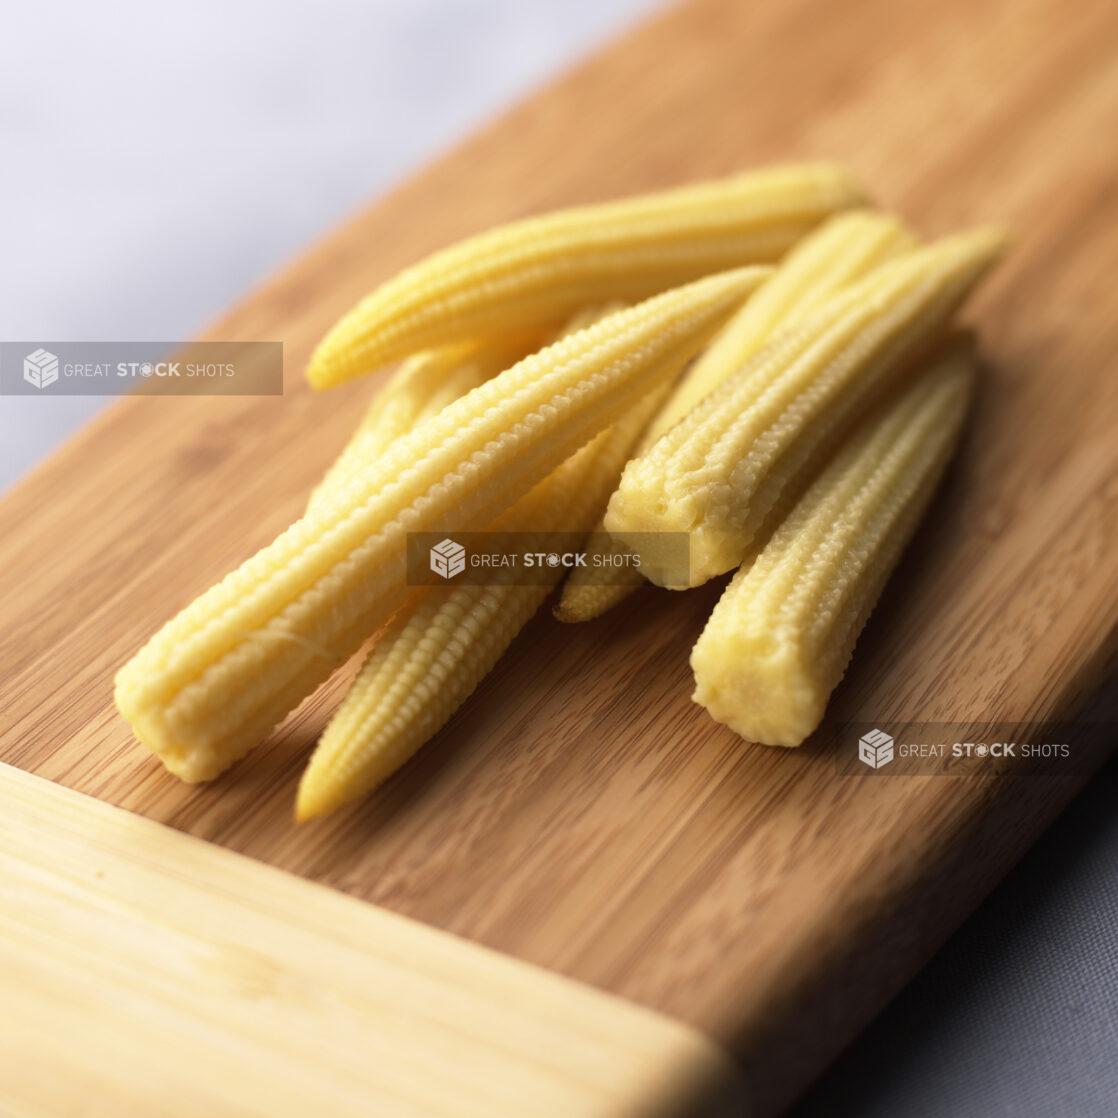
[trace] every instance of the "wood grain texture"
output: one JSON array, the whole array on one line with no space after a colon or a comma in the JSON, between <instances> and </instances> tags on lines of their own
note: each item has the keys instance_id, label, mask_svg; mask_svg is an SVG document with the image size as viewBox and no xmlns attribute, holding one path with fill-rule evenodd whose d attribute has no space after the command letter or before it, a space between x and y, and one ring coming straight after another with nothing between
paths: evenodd
<instances>
[{"instance_id":1,"label":"wood grain texture","mask_svg":"<svg viewBox=\"0 0 1118 1118\"><path fill-rule=\"evenodd\" d=\"M741 1084L731 1060L696 1030L616 998L437 931L0 764L0 1112L9 1118L80 1114L91 1118L233 1118L367 1118L370 1114L416 1118L643 1118L680 1114L680 1092L702 1094L706 1118L739 1113Z\"/></svg>"},{"instance_id":2,"label":"wood grain texture","mask_svg":"<svg viewBox=\"0 0 1118 1118\"><path fill-rule=\"evenodd\" d=\"M540 617L451 724L377 795L354 810L296 831L289 822L298 771L339 695L340 680L306 703L257 753L211 787L184 788L135 745L110 705L112 672L166 618L288 524L345 438L373 384L357 384L314 398L299 379L310 349L334 318L375 283L430 250L503 219L790 157L835 157L852 165L883 203L929 235L986 219L1012 223L1019 241L968 313L981 327L987 371L965 449L862 640L833 712L862 719L1025 720L1074 714L1115 668L1118 352L1118 166L1107 138L1118 133L1118 8L1102 0L972 3L851 0L839 15L816 0L705 0L668 12L517 109L345 227L213 327L210 337L284 340L287 393L283 399L145 399L118 404L0 503L2 759L69 786L698 1025L735 1047L753 1076L758 1113L786 1100L888 999L1069 799L1087 771L1056 781L840 778L821 743L792 753L745 745L691 704L687 655L719 588L680 595L647 591L593 625L564 627Z\"/></svg>"}]
</instances>

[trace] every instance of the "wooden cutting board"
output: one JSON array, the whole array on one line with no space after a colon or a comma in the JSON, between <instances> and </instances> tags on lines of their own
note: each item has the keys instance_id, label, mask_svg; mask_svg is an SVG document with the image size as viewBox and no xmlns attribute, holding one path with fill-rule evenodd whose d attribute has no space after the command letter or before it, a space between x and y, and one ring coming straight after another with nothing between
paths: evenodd
<instances>
[{"instance_id":1,"label":"wooden cutting board","mask_svg":"<svg viewBox=\"0 0 1118 1118\"><path fill-rule=\"evenodd\" d=\"M180 785L135 743L110 703L112 673L162 621L288 525L344 440L375 384L367 381L315 397L300 379L310 349L335 318L377 282L436 247L502 220L782 159L829 156L850 164L880 200L930 236L977 221L1008 221L1018 234L1014 252L972 305L987 364L974 422L959 460L870 625L831 711L837 719L1023 720L1076 716L1113 673L1118 602L1118 291L1112 279L1118 256L1118 7L1103 0L920 3L702 0L666 12L542 91L344 227L212 327L212 339L281 339L286 350L283 398L134 399L117 403L0 502L0 760L694 1026L733 1051L745 1069L757 1114L788 1101L892 995L1069 800L1091 765L1055 779L841 777L823 742L790 753L744 744L690 703L687 653L719 591L715 586L682 595L647 590L596 623L566 628L541 615L461 712L394 780L354 810L296 829L290 815L300 767L339 696L340 681L309 700L262 748L210 787Z\"/></svg>"}]
</instances>

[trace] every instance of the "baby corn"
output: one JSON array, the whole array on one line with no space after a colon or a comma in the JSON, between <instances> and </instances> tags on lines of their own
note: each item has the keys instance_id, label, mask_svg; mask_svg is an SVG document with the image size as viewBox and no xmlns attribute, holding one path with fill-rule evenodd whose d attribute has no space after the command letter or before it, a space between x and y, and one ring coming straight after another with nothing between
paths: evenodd
<instances>
[{"instance_id":1,"label":"baby corn","mask_svg":"<svg viewBox=\"0 0 1118 1118\"><path fill-rule=\"evenodd\" d=\"M295 814L300 821L328 812L372 789L408 760L458 709L532 616L560 578L560 569L544 569L552 581L539 585L466 585L413 594L389 621L322 738L301 780ZM493 532L525 532L524 551L547 549L546 531L586 531L600 513L637 438L667 386L648 396L611 430L603 432L554 471L493 524Z\"/></svg>"},{"instance_id":2,"label":"baby corn","mask_svg":"<svg viewBox=\"0 0 1118 1118\"><path fill-rule=\"evenodd\" d=\"M785 332L704 400L644 454L629 463L604 519L610 533L689 531L691 543L690 585L698 585L738 565L785 488L793 492L824 462L856 416L889 377L927 346L1000 252L1005 238L998 232L981 230L943 240L881 265L865 279L842 290L795 329ZM663 585L671 576L642 554L641 571L646 578Z\"/></svg>"},{"instance_id":3,"label":"baby corn","mask_svg":"<svg viewBox=\"0 0 1118 1118\"><path fill-rule=\"evenodd\" d=\"M822 302L841 287L866 275L878 264L913 247L916 241L897 219L868 211L854 211L831 218L797 245L684 374L643 435L636 451L639 455L762 348L774 333ZM570 572L554 615L563 622L590 621L620 603L644 581L635 569L627 580L604 584L596 568L586 567ZM625 553L623 542L610 542L601 524L598 550Z\"/></svg>"},{"instance_id":4,"label":"baby corn","mask_svg":"<svg viewBox=\"0 0 1118 1118\"><path fill-rule=\"evenodd\" d=\"M489 523L599 431L617 422L639 399L673 377L767 274L767 269L745 268L703 279L620 312L533 355L476 388L396 440L370 469L357 472L340 490L174 618L117 675L115 701L139 737L174 774L191 781L212 779L245 753L352 653L404 598L407 533L472 528Z\"/></svg>"},{"instance_id":5,"label":"baby corn","mask_svg":"<svg viewBox=\"0 0 1118 1118\"><path fill-rule=\"evenodd\" d=\"M974 378L969 351L957 349L941 357L898 397L868 417L816 480L753 563L739 571L716 606L690 657L696 683L693 699L749 741L796 747L818 726L830 695L845 671L857 639L904 547L908 542L955 447L968 404Z\"/></svg>"},{"instance_id":6,"label":"baby corn","mask_svg":"<svg viewBox=\"0 0 1118 1118\"><path fill-rule=\"evenodd\" d=\"M324 389L416 352L462 341L557 323L581 306L614 300L634 301L731 266L776 261L808 231L832 213L861 203L863 194L844 170L828 163L766 168L720 180L604 204L560 211L502 226L447 248L408 269L370 294L334 326L313 355L307 374L312 386Z\"/></svg>"}]
</instances>

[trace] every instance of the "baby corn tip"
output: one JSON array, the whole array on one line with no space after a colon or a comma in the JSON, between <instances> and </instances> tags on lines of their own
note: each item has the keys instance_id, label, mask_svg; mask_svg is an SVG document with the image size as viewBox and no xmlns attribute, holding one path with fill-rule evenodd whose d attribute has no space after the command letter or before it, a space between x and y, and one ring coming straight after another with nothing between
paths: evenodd
<instances>
[{"instance_id":1,"label":"baby corn tip","mask_svg":"<svg viewBox=\"0 0 1118 1118\"><path fill-rule=\"evenodd\" d=\"M989 239L998 258L1011 248L1017 240L1017 234L1013 228L1006 225L995 224L983 227L980 231Z\"/></svg>"},{"instance_id":2,"label":"baby corn tip","mask_svg":"<svg viewBox=\"0 0 1118 1118\"><path fill-rule=\"evenodd\" d=\"M300 823L328 814L340 806L343 801L329 783L319 779L312 762L304 772L298 788L294 812L295 822Z\"/></svg>"},{"instance_id":3,"label":"baby corn tip","mask_svg":"<svg viewBox=\"0 0 1118 1118\"><path fill-rule=\"evenodd\" d=\"M317 391L329 389L375 371L387 362L369 362L363 359L361 347L354 343L361 327L362 319L360 305L346 314L317 345L310 358L305 375L310 386Z\"/></svg>"},{"instance_id":4,"label":"baby corn tip","mask_svg":"<svg viewBox=\"0 0 1118 1118\"><path fill-rule=\"evenodd\" d=\"M351 378L351 374L339 370L345 362L344 353L337 352L337 347L331 343L329 335L313 352L306 370L306 379L314 390L321 391Z\"/></svg>"},{"instance_id":5,"label":"baby corn tip","mask_svg":"<svg viewBox=\"0 0 1118 1118\"><path fill-rule=\"evenodd\" d=\"M960 243L969 242L977 247L981 247L988 256L988 263L991 267L999 261L1013 245L1016 239L1014 231L1008 226L993 224L983 226L955 235Z\"/></svg>"}]
</instances>

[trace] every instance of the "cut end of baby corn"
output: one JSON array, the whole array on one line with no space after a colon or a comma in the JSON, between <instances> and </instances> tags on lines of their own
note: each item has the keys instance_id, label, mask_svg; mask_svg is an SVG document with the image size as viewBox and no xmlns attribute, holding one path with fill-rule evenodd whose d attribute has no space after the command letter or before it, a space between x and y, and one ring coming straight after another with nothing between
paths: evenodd
<instances>
[{"instance_id":1,"label":"cut end of baby corn","mask_svg":"<svg viewBox=\"0 0 1118 1118\"><path fill-rule=\"evenodd\" d=\"M144 702L141 688L131 673L123 670L116 675L114 686L114 701L118 710L130 724L135 737L158 757L166 770L182 781L192 784L213 780L222 774L236 758L231 758L222 750L200 749L168 732L157 712Z\"/></svg>"},{"instance_id":2,"label":"cut end of baby corn","mask_svg":"<svg viewBox=\"0 0 1118 1118\"><path fill-rule=\"evenodd\" d=\"M616 300L633 302L719 271L754 263L772 263L828 215L864 203L864 193L844 169L828 163L768 167L724 179L577 209L564 210L502 226L452 246L407 269L369 295L332 328L313 355L306 375L314 388L323 389L371 371L391 361L440 346L527 329L554 326L581 307Z\"/></svg>"},{"instance_id":3,"label":"cut end of baby corn","mask_svg":"<svg viewBox=\"0 0 1118 1118\"><path fill-rule=\"evenodd\" d=\"M407 533L480 528L508 508L598 432L615 424L641 399L670 381L770 271L747 267L703 279L617 313L529 357L468 393L393 442L388 451L269 545L172 619L117 673L117 706L145 745L185 779L211 779L245 754L353 653L405 599Z\"/></svg>"},{"instance_id":4,"label":"cut end of baby corn","mask_svg":"<svg viewBox=\"0 0 1118 1118\"><path fill-rule=\"evenodd\" d=\"M691 546L690 587L738 567L784 490L792 491L819 468L864 409L934 343L948 319L1004 249L1005 234L985 229L947 238L879 265L864 279L843 288L810 315L779 335L628 466L606 512L605 527L612 533L688 532ZM657 568L654 556L641 555L641 571L651 581L677 589L675 572Z\"/></svg>"},{"instance_id":5,"label":"cut end of baby corn","mask_svg":"<svg viewBox=\"0 0 1118 1118\"><path fill-rule=\"evenodd\" d=\"M908 387L869 415L803 496L753 562L741 568L719 601L690 656L696 683L693 699L748 741L795 748L818 727L831 694L844 674L856 641L889 576L912 535L957 444L975 378L970 347L958 345L937 358Z\"/></svg>"}]
</instances>

